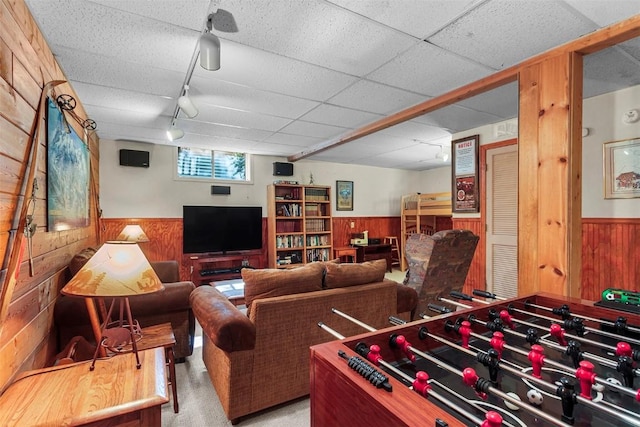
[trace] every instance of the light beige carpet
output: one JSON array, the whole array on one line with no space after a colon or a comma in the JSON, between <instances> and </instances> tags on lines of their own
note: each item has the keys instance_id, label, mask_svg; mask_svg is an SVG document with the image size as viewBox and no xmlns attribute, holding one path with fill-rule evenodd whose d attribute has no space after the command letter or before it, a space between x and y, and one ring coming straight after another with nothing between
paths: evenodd
<instances>
[{"instance_id":1,"label":"light beige carpet","mask_svg":"<svg viewBox=\"0 0 640 427\"><path fill-rule=\"evenodd\" d=\"M206 369L202 360L201 336L202 332L198 324L196 328L196 336L194 352L185 362L176 365L176 371L179 407L180 411L177 415L173 411L173 401L162 406L162 427L205 427L232 426L231 422L227 420L218 398L208 376ZM309 398L303 398L298 400L269 409L242 419L238 426L243 427L259 426L264 427L305 427L310 426L310 419ZM387 278L400 282L404 279L405 272L395 269L390 273L385 274Z\"/></svg>"}]
</instances>

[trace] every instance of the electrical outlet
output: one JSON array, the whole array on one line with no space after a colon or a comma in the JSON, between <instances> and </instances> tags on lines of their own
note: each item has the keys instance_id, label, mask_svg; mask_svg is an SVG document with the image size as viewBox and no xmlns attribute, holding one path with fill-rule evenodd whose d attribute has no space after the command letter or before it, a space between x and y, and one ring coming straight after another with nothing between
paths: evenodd
<instances>
[{"instance_id":1,"label":"electrical outlet","mask_svg":"<svg viewBox=\"0 0 640 427\"><path fill-rule=\"evenodd\" d=\"M355 228L355 223L356 222L352 221L350 223L350 228L353 228L351 229Z\"/></svg>"}]
</instances>

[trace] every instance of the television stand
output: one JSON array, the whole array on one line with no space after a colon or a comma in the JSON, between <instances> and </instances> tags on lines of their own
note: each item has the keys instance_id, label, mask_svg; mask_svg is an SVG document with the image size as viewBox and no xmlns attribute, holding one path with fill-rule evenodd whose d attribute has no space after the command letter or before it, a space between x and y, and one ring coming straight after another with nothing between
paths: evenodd
<instances>
[{"instance_id":1,"label":"television stand","mask_svg":"<svg viewBox=\"0 0 640 427\"><path fill-rule=\"evenodd\" d=\"M199 255L191 255L189 258L191 262L190 275L190 279L196 286L207 285L213 281L218 281L241 278L241 272L242 268L263 268L263 257L261 251L247 251L242 253L232 254L223 254L213 255L209 254Z\"/></svg>"}]
</instances>

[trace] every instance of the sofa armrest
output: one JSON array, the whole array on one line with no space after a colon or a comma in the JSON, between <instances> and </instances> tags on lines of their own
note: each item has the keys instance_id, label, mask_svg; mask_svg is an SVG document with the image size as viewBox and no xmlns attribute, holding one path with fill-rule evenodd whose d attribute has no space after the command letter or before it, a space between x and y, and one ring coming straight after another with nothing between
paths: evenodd
<instances>
[{"instance_id":1,"label":"sofa armrest","mask_svg":"<svg viewBox=\"0 0 640 427\"><path fill-rule=\"evenodd\" d=\"M255 349L256 331L254 324L221 293L211 286L200 286L191 293L190 300L195 315L201 326L203 331L216 346L222 350L228 352L241 351Z\"/></svg>"}]
</instances>

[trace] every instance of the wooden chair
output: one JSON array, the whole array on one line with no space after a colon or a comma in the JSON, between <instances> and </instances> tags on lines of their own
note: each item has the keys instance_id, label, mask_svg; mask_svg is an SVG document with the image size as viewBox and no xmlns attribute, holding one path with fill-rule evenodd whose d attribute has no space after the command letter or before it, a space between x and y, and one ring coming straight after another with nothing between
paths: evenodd
<instances>
[{"instance_id":1,"label":"wooden chair","mask_svg":"<svg viewBox=\"0 0 640 427\"><path fill-rule=\"evenodd\" d=\"M412 287L418 292L419 300L416 313L427 313L429 303L444 305L437 298L442 297L448 298L451 291L462 291L479 238L468 230L443 230L430 235L413 233L408 239L405 248L405 256L408 262L408 272L404 283Z\"/></svg>"}]
</instances>

